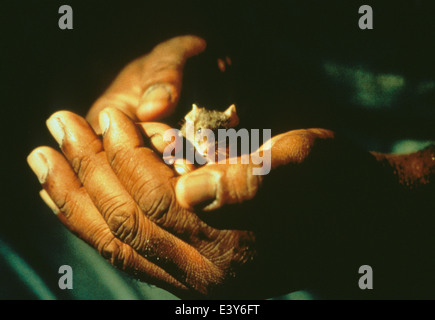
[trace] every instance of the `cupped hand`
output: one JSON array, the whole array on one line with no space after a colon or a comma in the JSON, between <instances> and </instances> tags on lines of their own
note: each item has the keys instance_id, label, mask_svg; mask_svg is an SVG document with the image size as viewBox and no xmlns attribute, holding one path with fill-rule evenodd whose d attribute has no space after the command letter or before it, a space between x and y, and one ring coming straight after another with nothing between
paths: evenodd
<instances>
[{"instance_id":1,"label":"cupped hand","mask_svg":"<svg viewBox=\"0 0 435 320\"><path fill-rule=\"evenodd\" d=\"M259 164L211 164L179 177L174 170L163 162L160 154L165 145L160 134L169 127L162 124L148 123L137 125L118 109L108 108L101 112L99 120L104 135L102 141L83 118L70 112L63 111L55 113L46 123L61 148L64 155L49 147L38 147L28 156L28 161L44 188L40 195L56 213L65 226L96 249L111 263L137 278L164 288L183 298L266 298L306 287L334 266L335 258L345 256L341 251L340 239L346 239L348 246L354 239L348 234L354 231L346 222L336 204L341 203L342 189L360 185L355 174L340 189L336 188L342 176L359 169L358 163L367 163L366 159L352 162L357 154L338 147L331 131L320 129L298 130L274 137L268 147L271 152L271 172L264 176L252 176L252 170ZM341 173L337 171L345 162L352 170ZM345 212L348 217L352 216L358 222L358 212ZM209 212L204 212L200 209L211 204Z\"/></svg>"},{"instance_id":2,"label":"cupped hand","mask_svg":"<svg viewBox=\"0 0 435 320\"><path fill-rule=\"evenodd\" d=\"M96 135L88 123L78 115L64 111L53 114L47 122L50 131L61 147L63 155L49 147L38 147L28 156L28 162L38 177L44 189L40 195L54 211L65 226L96 249L111 263L138 278L166 289L182 297L217 297L266 296L270 294L262 290L256 290L250 270L255 269L256 244L255 235L248 231L215 229L200 220L195 213L180 206L175 198L175 186L179 178L173 170L163 162L153 149L159 150L161 141L153 134L148 137L147 133L158 131L165 127L160 124L143 124L145 141L137 126L125 114L114 108L104 109L100 116L100 123L103 130L103 141Z\"/></svg>"}]
</instances>

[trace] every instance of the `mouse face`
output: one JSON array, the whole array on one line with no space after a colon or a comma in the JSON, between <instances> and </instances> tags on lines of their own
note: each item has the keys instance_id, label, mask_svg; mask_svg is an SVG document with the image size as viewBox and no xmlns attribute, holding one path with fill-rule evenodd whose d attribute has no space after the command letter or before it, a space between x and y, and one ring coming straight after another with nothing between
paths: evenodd
<instances>
[{"instance_id":1,"label":"mouse face","mask_svg":"<svg viewBox=\"0 0 435 320\"><path fill-rule=\"evenodd\" d=\"M210 147L210 139L206 138L205 139L207 131L203 129L211 130L214 134L215 144L215 152L217 147L217 137L218 129L227 129L236 126L239 121L236 111L235 105L231 105L227 110L223 112L214 110L208 110L204 108L199 108L194 104L192 109L185 117L185 122L182 127L181 130L182 135L191 142L197 151L203 156L207 156L207 151ZM187 127L193 124L193 133L187 134Z\"/></svg>"}]
</instances>

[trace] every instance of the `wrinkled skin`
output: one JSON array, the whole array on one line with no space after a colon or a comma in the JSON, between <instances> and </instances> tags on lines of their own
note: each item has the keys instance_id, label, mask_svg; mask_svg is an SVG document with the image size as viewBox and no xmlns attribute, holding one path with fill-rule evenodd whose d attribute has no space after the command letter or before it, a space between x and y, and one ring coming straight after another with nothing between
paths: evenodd
<instances>
[{"instance_id":1,"label":"wrinkled skin","mask_svg":"<svg viewBox=\"0 0 435 320\"><path fill-rule=\"evenodd\" d=\"M36 148L27 159L43 186L42 198L56 213L65 226L95 248L110 262L135 277L166 289L183 298L265 298L322 283L326 274L329 284L348 286L348 275L356 272L358 266L381 258L390 242L407 241L399 238L395 231L387 234L378 231L383 225L396 226L397 221L391 218L398 212L388 210L394 197L403 197L403 211L409 205L407 195L393 174L382 163L382 157L359 151L324 129L296 130L274 137L271 146L271 173L265 176L252 176L253 164L243 165L210 164L181 176L163 162L161 154L166 145L160 136L168 128L165 124L146 122L135 124L135 120L149 121L165 115L174 108L181 86L182 66L188 57L204 49L206 43L194 36L170 40L160 45L150 54L130 64L91 109L86 120L71 112L63 111L53 114L47 122L50 131L61 147L62 153L47 147ZM147 96L146 91L157 84L171 95ZM103 132L102 140L95 132Z\"/></svg>"},{"instance_id":2,"label":"wrinkled skin","mask_svg":"<svg viewBox=\"0 0 435 320\"><path fill-rule=\"evenodd\" d=\"M44 188L57 209L59 218L71 230L99 250L101 254L113 264L142 279L168 289L184 297L193 297L199 293L210 297L230 294L236 296L247 294L259 297L267 292L237 292L235 287L243 291L247 290L246 284L238 286L245 273L253 269L264 268L262 258L257 257L257 240L255 231L221 230L209 226L193 212L181 206L175 193L176 189L189 190L197 187L194 177L200 174L219 174L219 185L226 190L232 190L231 194L224 193L219 205L226 203L239 203L254 196L261 182L261 177L252 177L252 165L210 165L194 172L193 178L186 175L181 178L157 156L155 152L145 146L140 132L129 118L116 109L105 109L104 113L110 120L109 128L105 133L102 142L83 118L66 111L55 113L47 122L50 130L60 144L65 158L55 150L47 147L38 148L30 156L31 163L40 161L50 169L41 179ZM198 199L189 202L189 194L180 192L178 196L184 203L197 204ZM327 131L315 130L314 135L330 135ZM288 161L279 157L277 151L275 161ZM302 133L302 137L314 134L307 131ZM231 182L233 189L226 187ZM244 189L251 189L249 194Z\"/></svg>"},{"instance_id":3,"label":"wrinkled skin","mask_svg":"<svg viewBox=\"0 0 435 320\"><path fill-rule=\"evenodd\" d=\"M122 111L132 119L143 121L152 121L157 120L172 113L179 99L182 84L183 68L187 59L204 51L207 43L201 38L194 36L180 36L168 40L159 44L149 53L130 62L120 73L105 92L94 102L87 115L87 119L97 133L101 132L99 127L98 118L99 112L107 107L113 107Z\"/></svg>"}]
</instances>

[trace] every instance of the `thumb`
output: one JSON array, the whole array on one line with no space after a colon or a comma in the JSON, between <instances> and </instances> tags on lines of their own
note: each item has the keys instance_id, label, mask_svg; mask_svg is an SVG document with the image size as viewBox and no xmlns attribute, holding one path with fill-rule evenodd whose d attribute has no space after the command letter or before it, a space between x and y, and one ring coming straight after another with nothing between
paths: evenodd
<instances>
[{"instance_id":1,"label":"thumb","mask_svg":"<svg viewBox=\"0 0 435 320\"><path fill-rule=\"evenodd\" d=\"M143 94L139 101L136 116L142 121L147 121L159 119L172 113L178 101L181 89L184 65L189 58L200 53L205 50L206 43L203 39L196 36L188 35L173 38L160 44L154 48L152 52L148 55L147 60L143 62L144 70L142 74Z\"/></svg>"},{"instance_id":2,"label":"thumb","mask_svg":"<svg viewBox=\"0 0 435 320\"><path fill-rule=\"evenodd\" d=\"M209 164L193 172L186 174L179 178L176 184L176 197L178 202L184 207L190 209L194 207L200 207L205 211L209 211L217 209L226 204L240 203L253 198L257 192L261 184L263 176L253 174L254 165L250 164Z\"/></svg>"},{"instance_id":3,"label":"thumb","mask_svg":"<svg viewBox=\"0 0 435 320\"><path fill-rule=\"evenodd\" d=\"M205 40L196 36L188 35L173 38L159 44L149 53L132 61L122 70L102 96L95 101L88 113L86 118L97 133L102 133L99 124L99 112L108 107L112 107L120 110L135 121L154 121L171 113L174 109L178 101L180 92L184 65L187 59L205 50L206 44Z\"/></svg>"}]
</instances>

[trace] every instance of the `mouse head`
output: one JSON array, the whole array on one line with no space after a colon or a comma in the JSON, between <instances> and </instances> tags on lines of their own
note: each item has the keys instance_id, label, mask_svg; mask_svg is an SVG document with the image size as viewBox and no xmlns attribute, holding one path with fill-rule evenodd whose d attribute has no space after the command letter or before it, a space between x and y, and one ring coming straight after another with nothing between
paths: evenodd
<instances>
[{"instance_id":1,"label":"mouse head","mask_svg":"<svg viewBox=\"0 0 435 320\"><path fill-rule=\"evenodd\" d=\"M196 105L194 103L192 109L185 117L186 122L182 129L182 135L189 139L186 133L186 124L188 123L193 124L194 127L193 141L191 141L200 154L204 155L209 147L208 139L204 139L204 128L213 131L215 135L215 140L217 137L218 129L226 129L237 126L239 122L239 118L238 118L235 105L232 105L224 111L208 110L204 108L200 108Z\"/></svg>"},{"instance_id":2,"label":"mouse head","mask_svg":"<svg viewBox=\"0 0 435 320\"><path fill-rule=\"evenodd\" d=\"M186 122L189 121L195 124L195 129L204 128L214 130L220 128L231 128L237 126L239 122L239 119L237 114L235 105L233 104L223 112L218 111L214 110L208 110L204 108L200 108L195 104L193 104L192 109L185 117Z\"/></svg>"}]
</instances>

